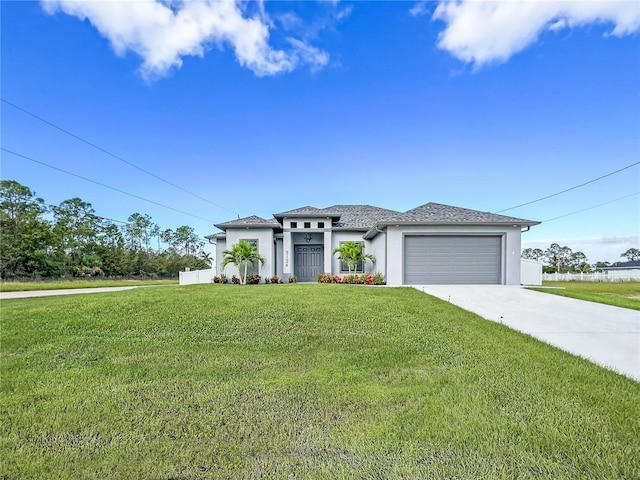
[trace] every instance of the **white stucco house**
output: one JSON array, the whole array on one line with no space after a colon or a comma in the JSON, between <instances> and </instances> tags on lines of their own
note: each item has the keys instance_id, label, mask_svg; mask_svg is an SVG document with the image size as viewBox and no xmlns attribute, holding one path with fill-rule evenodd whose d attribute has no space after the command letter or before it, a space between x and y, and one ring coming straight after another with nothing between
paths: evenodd
<instances>
[{"instance_id":1,"label":"white stucco house","mask_svg":"<svg viewBox=\"0 0 640 480\"><path fill-rule=\"evenodd\" d=\"M252 242L266 260L264 266L256 266L254 271L263 278L277 275L286 282L290 276L296 275L299 282L315 282L318 273L347 274L347 267L331 252L343 242L353 241L363 243L365 252L375 257L375 263L369 261L358 267L359 272L381 272L389 285L448 284L495 284L520 285L521 233L540 222L434 203L428 203L405 212L400 212L368 205L335 205L327 208L303 207L276 214L269 220L254 215L214 225L222 232L207 236L210 242L216 244L217 271L229 276L239 273L232 264L222 270L223 251L242 240Z\"/></svg>"}]
</instances>

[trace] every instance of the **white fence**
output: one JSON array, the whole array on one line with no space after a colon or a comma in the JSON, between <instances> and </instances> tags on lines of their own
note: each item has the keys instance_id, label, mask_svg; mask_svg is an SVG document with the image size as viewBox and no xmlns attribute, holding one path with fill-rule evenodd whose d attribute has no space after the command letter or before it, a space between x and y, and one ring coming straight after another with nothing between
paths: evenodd
<instances>
[{"instance_id":1,"label":"white fence","mask_svg":"<svg viewBox=\"0 0 640 480\"><path fill-rule=\"evenodd\" d=\"M203 270L200 270L184 272L179 272L179 285L185 285L196 284L211 283L216 273L216 269L207 269Z\"/></svg>"},{"instance_id":2,"label":"white fence","mask_svg":"<svg viewBox=\"0 0 640 480\"><path fill-rule=\"evenodd\" d=\"M591 273L543 273L541 278L545 281L581 281L604 282L633 281L640 281L640 269L635 269L633 270L615 270Z\"/></svg>"},{"instance_id":3,"label":"white fence","mask_svg":"<svg viewBox=\"0 0 640 480\"><path fill-rule=\"evenodd\" d=\"M521 259L521 284L524 285L537 286L542 285L542 263L538 261L534 260L525 259Z\"/></svg>"}]
</instances>

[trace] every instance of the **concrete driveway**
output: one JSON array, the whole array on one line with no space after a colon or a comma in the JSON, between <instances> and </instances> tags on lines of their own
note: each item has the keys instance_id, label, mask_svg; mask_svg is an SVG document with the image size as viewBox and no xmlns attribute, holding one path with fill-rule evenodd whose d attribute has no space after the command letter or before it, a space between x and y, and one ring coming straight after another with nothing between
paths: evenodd
<instances>
[{"instance_id":1,"label":"concrete driveway","mask_svg":"<svg viewBox=\"0 0 640 480\"><path fill-rule=\"evenodd\" d=\"M30 298L52 296L64 295L81 294L102 293L127 290L138 288L138 286L124 286L120 287L101 287L93 288L71 289L47 290L24 291L10 292L0 292L0 300L20 298Z\"/></svg>"},{"instance_id":2,"label":"concrete driveway","mask_svg":"<svg viewBox=\"0 0 640 480\"><path fill-rule=\"evenodd\" d=\"M414 288L454 304L464 309L475 313L487 319L501 323L571 353L578 355L636 380L640 381L640 311L616 307L533 291L517 286L484 285L480 286L462 285L421 285Z\"/></svg>"}]
</instances>

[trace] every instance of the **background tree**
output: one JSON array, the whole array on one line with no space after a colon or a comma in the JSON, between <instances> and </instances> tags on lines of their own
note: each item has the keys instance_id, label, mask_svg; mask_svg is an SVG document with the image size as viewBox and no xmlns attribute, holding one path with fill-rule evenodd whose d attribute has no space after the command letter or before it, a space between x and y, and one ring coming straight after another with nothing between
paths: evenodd
<instances>
[{"instance_id":1,"label":"background tree","mask_svg":"<svg viewBox=\"0 0 640 480\"><path fill-rule=\"evenodd\" d=\"M252 245L242 239L239 243L233 245L231 249L225 250L223 252L224 257L221 266L223 270L228 264L233 264L238 268L241 284L246 284L246 280L249 263L254 264L259 261L263 266L266 260L260 255L256 246Z\"/></svg>"},{"instance_id":2,"label":"background tree","mask_svg":"<svg viewBox=\"0 0 640 480\"><path fill-rule=\"evenodd\" d=\"M47 210L43 199L35 197L34 193L27 187L13 180L1 180L0 185L0 231L2 235L0 253L0 276L4 278L19 277L55 276L59 271L59 266L51 248L52 237L51 224L43 218Z\"/></svg>"},{"instance_id":3,"label":"background tree","mask_svg":"<svg viewBox=\"0 0 640 480\"><path fill-rule=\"evenodd\" d=\"M127 222L125 226L125 230L129 244L131 249L149 251L150 249L151 232L153 228L153 224L149 215L137 213L135 213L128 217Z\"/></svg>"},{"instance_id":4,"label":"background tree","mask_svg":"<svg viewBox=\"0 0 640 480\"><path fill-rule=\"evenodd\" d=\"M574 272L581 273L587 273L591 271L591 267L588 263L588 260L586 256L583 252L572 252L569 259L568 264L569 270Z\"/></svg>"},{"instance_id":5,"label":"background tree","mask_svg":"<svg viewBox=\"0 0 640 480\"><path fill-rule=\"evenodd\" d=\"M101 225L102 219L96 215L92 205L76 197L64 201L59 205L52 208L55 221L53 232L56 237L58 250L66 255L69 267L85 266L90 267L101 267L99 259L96 253L96 241Z\"/></svg>"},{"instance_id":6,"label":"background tree","mask_svg":"<svg viewBox=\"0 0 640 480\"><path fill-rule=\"evenodd\" d=\"M91 205L79 198L72 198L50 208L27 187L12 180L1 180L0 185L0 275L1 279L27 277L63 277L72 275L81 276L104 274L110 276L130 276L135 275L173 277L186 268L197 269L210 268L210 257L204 250L204 241L200 240L191 226L181 226L174 231L170 229L163 230L151 220L150 215L135 213L129 216L129 221L120 227L108 220L96 215ZM169 246L161 250L161 239ZM158 248L154 251L155 240Z\"/></svg>"},{"instance_id":7,"label":"background tree","mask_svg":"<svg viewBox=\"0 0 640 480\"><path fill-rule=\"evenodd\" d=\"M602 271L603 268L611 266L610 262L606 261L598 261L592 265L592 269L596 271Z\"/></svg>"},{"instance_id":8,"label":"background tree","mask_svg":"<svg viewBox=\"0 0 640 480\"><path fill-rule=\"evenodd\" d=\"M537 248L536 249L528 248L522 251L521 257L525 259L527 259L539 261L544 259L544 253L541 249Z\"/></svg>"},{"instance_id":9,"label":"background tree","mask_svg":"<svg viewBox=\"0 0 640 480\"><path fill-rule=\"evenodd\" d=\"M627 259L629 261L636 261L640 260L640 249L634 248L630 248L625 252L620 255L620 256Z\"/></svg>"},{"instance_id":10,"label":"background tree","mask_svg":"<svg viewBox=\"0 0 640 480\"><path fill-rule=\"evenodd\" d=\"M544 256L549 267L550 273L567 273L570 267L572 251L569 247L560 245L556 243L552 243L544 252Z\"/></svg>"}]
</instances>

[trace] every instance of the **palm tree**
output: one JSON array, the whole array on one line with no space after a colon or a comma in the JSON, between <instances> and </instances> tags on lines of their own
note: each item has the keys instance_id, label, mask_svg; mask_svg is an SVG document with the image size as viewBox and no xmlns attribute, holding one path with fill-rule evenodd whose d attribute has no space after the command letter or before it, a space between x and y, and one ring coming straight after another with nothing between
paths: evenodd
<instances>
[{"instance_id":1,"label":"palm tree","mask_svg":"<svg viewBox=\"0 0 640 480\"><path fill-rule=\"evenodd\" d=\"M252 245L242 239L239 243L233 245L230 250L224 250L223 253L224 257L221 266L223 269L229 264L233 264L238 268L241 284L246 284L246 280L249 263L254 264L259 261L263 266L266 260L260 255L256 246ZM244 266L244 275L242 272L242 266Z\"/></svg>"},{"instance_id":2,"label":"palm tree","mask_svg":"<svg viewBox=\"0 0 640 480\"><path fill-rule=\"evenodd\" d=\"M355 270L358 263L363 261L363 265L366 260L370 260L375 263L375 258L373 255L364 253L364 244L351 241L342 244L333 250L333 254L339 253L339 260L347 263L349 275Z\"/></svg>"}]
</instances>

